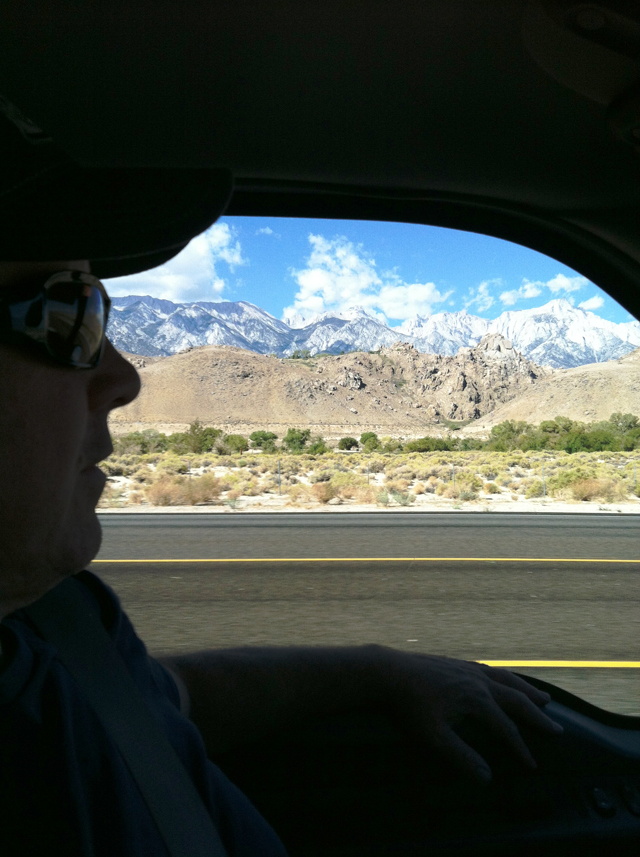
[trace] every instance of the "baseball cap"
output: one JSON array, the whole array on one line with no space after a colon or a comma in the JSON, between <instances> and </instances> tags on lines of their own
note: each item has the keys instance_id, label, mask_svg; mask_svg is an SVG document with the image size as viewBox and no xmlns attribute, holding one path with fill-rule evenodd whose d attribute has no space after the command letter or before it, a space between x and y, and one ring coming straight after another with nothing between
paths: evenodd
<instances>
[{"instance_id":1,"label":"baseball cap","mask_svg":"<svg viewBox=\"0 0 640 857\"><path fill-rule=\"evenodd\" d=\"M89 259L95 276L103 279L136 273L164 263L182 250L191 239L205 230L224 212L232 193L232 176L229 170L220 168L167 168L89 167L80 165L66 154L47 133L0 94L0 261L45 261L61 259Z\"/></svg>"}]
</instances>

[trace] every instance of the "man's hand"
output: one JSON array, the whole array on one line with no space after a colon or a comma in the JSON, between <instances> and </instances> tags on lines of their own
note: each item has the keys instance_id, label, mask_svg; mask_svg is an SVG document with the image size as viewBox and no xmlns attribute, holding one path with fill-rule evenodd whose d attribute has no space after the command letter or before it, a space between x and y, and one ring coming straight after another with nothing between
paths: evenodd
<instances>
[{"instance_id":1,"label":"man's hand","mask_svg":"<svg viewBox=\"0 0 640 857\"><path fill-rule=\"evenodd\" d=\"M538 690L509 671L462 660L408 653L385 649L386 657L381 666L386 684L388 704L401 722L417 739L425 741L449 758L460 768L483 782L490 782L492 774L489 766L482 756L461 738L456 731L463 721L473 721L489 730L495 738L526 765L535 769L536 763L520 734L517 723L554 735L562 732L562 727L545 715L540 708L551 700L547 693Z\"/></svg>"},{"instance_id":2,"label":"man's hand","mask_svg":"<svg viewBox=\"0 0 640 857\"><path fill-rule=\"evenodd\" d=\"M215 754L256 740L270 732L299 727L309 720L356 707L386 707L415 738L444 753L459 768L486 782L492 777L489 767L480 754L463 740L457 731L464 721L472 721L487 728L501 744L527 765L536 766L515 724L530 726L552 735L562 730L540 710L550 698L510 672L460 660L409 653L374 644L350 647L249 647L205 651L161 659L184 683L191 699L191 717L202 733L210 753Z\"/></svg>"}]
</instances>

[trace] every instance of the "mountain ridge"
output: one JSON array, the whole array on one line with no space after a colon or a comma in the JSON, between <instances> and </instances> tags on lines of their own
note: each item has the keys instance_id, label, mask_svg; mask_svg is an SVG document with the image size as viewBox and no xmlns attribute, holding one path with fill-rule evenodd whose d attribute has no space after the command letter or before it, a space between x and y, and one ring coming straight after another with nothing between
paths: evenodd
<instances>
[{"instance_id":1,"label":"mountain ridge","mask_svg":"<svg viewBox=\"0 0 640 857\"><path fill-rule=\"evenodd\" d=\"M541 307L521 310L507 310L495 319L487 319L469 314L466 310L413 317L397 327L391 327L359 305L340 312L325 312L311 320L290 316L291 325L247 301L236 301L177 303L148 296L130 295L113 299L108 333L114 345L121 350L145 356L166 356L201 345L229 345L261 354L273 353L285 357L305 348L313 354L379 350L400 341L411 344L420 352L453 356L462 348L474 347L488 334L501 334L528 359L540 365L565 368L620 358L640 346L640 322L614 323L573 305L565 298L556 298ZM294 326L304 321L304 327Z\"/></svg>"}]
</instances>

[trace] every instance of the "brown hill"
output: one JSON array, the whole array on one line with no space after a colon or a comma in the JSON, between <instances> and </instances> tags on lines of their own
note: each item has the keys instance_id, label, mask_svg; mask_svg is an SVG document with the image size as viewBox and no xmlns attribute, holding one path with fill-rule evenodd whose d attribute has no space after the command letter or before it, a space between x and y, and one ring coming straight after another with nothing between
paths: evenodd
<instances>
[{"instance_id":1,"label":"brown hill","mask_svg":"<svg viewBox=\"0 0 640 857\"><path fill-rule=\"evenodd\" d=\"M613 412L640 414L640 348L620 359L557 371L547 377L539 379L538 383L511 401L497 408L473 425L465 429L465 434L485 433L494 425L506 419L523 420L533 424L560 415L582 422L593 422L608 419Z\"/></svg>"},{"instance_id":2,"label":"brown hill","mask_svg":"<svg viewBox=\"0 0 640 857\"><path fill-rule=\"evenodd\" d=\"M139 369L143 388L137 401L113 414L111 424L116 433L153 426L169 432L186 426L195 419L230 430L245 431L259 427L281 433L289 426L307 426L327 437L370 430L386 434L420 435L443 427L443 420L479 419L537 384L552 371L528 362L505 338L495 334L485 337L476 348L464 348L454 357L420 353L412 346L402 342L376 353L355 352L338 356L319 356L304 360L269 357L232 347L206 346L156 360L126 355Z\"/></svg>"}]
</instances>

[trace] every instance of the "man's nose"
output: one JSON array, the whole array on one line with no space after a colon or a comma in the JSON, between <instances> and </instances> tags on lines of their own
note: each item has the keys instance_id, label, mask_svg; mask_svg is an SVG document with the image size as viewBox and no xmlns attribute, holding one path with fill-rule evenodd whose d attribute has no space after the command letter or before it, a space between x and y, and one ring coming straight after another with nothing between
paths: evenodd
<instances>
[{"instance_id":1,"label":"man's nose","mask_svg":"<svg viewBox=\"0 0 640 857\"><path fill-rule=\"evenodd\" d=\"M137 397L141 386L140 378L135 368L117 352L117 351L107 339L100 365L93 371L91 381L91 397L92 405L96 408L112 410L127 405Z\"/></svg>"}]
</instances>

